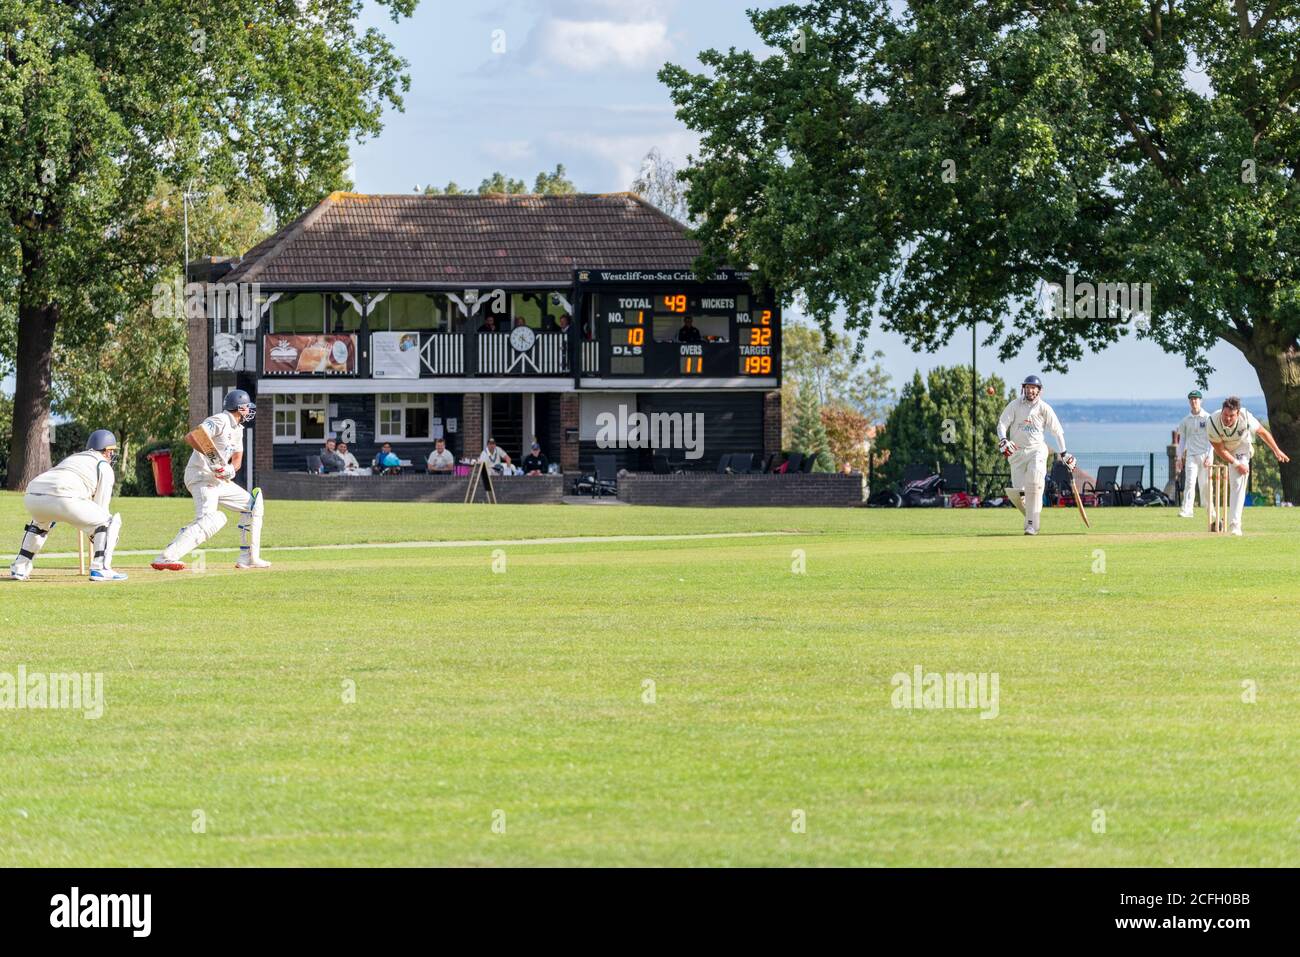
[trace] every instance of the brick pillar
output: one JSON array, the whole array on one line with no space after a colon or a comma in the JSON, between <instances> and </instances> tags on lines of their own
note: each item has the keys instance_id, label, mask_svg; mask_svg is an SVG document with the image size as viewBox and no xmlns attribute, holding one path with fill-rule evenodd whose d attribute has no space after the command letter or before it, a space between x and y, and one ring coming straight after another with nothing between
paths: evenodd
<instances>
[{"instance_id":1,"label":"brick pillar","mask_svg":"<svg viewBox=\"0 0 1300 957\"><path fill-rule=\"evenodd\" d=\"M203 318L189 318L187 322L187 344L189 371L188 392L189 422L191 428L197 427L209 414L209 395L208 354L209 348L207 340L208 320Z\"/></svg>"},{"instance_id":2,"label":"brick pillar","mask_svg":"<svg viewBox=\"0 0 1300 957\"><path fill-rule=\"evenodd\" d=\"M269 475L273 469L274 457L273 453L274 433L274 411L273 396L267 395L260 400L254 395L254 401L259 404L258 415L249 432L253 434L254 482L260 482L263 476ZM296 466L295 470L302 470L304 463Z\"/></svg>"},{"instance_id":3,"label":"brick pillar","mask_svg":"<svg viewBox=\"0 0 1300 957\"><path fill-rule=\"evenodd\" d=\"M781 391L768 392L764 397L763 415L764 454L779 454L782 449Z\"/></svg>"},{"instance_id":4,"label":"brick pillar","mask_svg":"<svg viewBox=\"0 0 1300 957\"><path fill-rule=\"evenodd\" d=\"M465 393L462 402L462 419L461 423L462 455L473 459L483 450L483 395L479 393Z\"/></svg>"},{"instance_id":5,"label":"brick pillar","mask_svg":"<svg viewBox=\"0 0 1300 957\"><path fill-rule=\"evenodd\" d=\"M561 434L561 454L560 458L561 470L566 473L575 473L579 471L579 443L578 432L580 424L580 398L578 392L566 392L561 394L560 418ZM572 438L568 437L572 430Z\"/></svg>"}]
</instances>

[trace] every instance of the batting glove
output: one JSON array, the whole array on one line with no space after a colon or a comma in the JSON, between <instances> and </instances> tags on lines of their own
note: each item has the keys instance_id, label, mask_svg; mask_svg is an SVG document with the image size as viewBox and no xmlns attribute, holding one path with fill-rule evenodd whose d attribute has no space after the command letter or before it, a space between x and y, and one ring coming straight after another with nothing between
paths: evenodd
<instances>
[{"instance_id":1,"label":"batting glove","mask_svg":"<svg viewBox=\"0 0 1300 957\"><path fill-rule=\"evenodd\" d=\"M1062 451L1058 457L1061 462L1069 469L1073 471L1076 465L1076 458L1068 452Z\"/></svg>"},{"instance_id":2,"label":"batting glove","mask_svg":"<svg viewBox=\"0 0 1300 957\"><path fill-rule=\"evenodd\" d=\"M1004 457L1009 458L1017 451L1017 446L1008 439L1004 438L999 440L998 450Z\"/></svg>"},{"instance_id":3,"label":"batting glove","mask_svg":"<svg viewBox=\"0 0 1300 957\"><path fill-rule=\"evenodd\" d=\"M228 480L234 477L235 471L229 464L217 466L214 470L216 477L222 480Z\"/></svg>"}]
</instances>

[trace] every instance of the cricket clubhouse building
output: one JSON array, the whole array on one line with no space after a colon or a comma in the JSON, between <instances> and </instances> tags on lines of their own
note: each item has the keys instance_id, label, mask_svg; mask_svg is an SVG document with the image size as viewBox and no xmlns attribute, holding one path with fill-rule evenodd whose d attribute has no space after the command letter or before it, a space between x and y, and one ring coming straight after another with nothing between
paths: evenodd
<instances>
[{"instance_id":1,"label":"cricket clubhouse building","mask_svg":"<svg viewBox=\"0 0 1300 957\"><path fill-rule=\"evenodd\" d=\"M534 440L561 474L497 480L500 501L558 501L576 476L592 469L596 455L615 455L617 467L635 474L619 496L646 502L712 504L825 503L837 476L770 476L716 475L721 457L754 452L754 462L780 452L780 309L770 291L752 288L748 273L725 269L700 282L692 268L700 249L682 225L633 194L423 196L335 193L241 257L191 262L189 281L209 284L203 316L190 319L190 420L194 424L213 412L232 388L247 389L260 406L242 478L279 498L459 501L468 482L462 477L425 474L425 459L440 437L458 461L476 457L490 435L519 464ZM599 423L634 413L690 415L704 429L699 449L651 448L647 441L598 442ZM311 475L311 459L332 434L345 439L364 470L385 442L406 466L402 475L354 477ZM728 488L708 489L706 479L733 479ZM239 293L211 296L212 288Z\"/></svg>"}]
</instances>

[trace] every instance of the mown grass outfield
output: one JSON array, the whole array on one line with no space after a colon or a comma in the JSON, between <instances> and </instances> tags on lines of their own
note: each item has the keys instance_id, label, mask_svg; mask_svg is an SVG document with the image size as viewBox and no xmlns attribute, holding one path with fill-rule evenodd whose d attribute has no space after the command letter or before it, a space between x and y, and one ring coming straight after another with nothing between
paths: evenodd
<instances>
[{"instance_id":1,"label":"mown grass outfield","mask_svg":"<svg viewBox=\"0 0 1300 957\"><path fill-rule=\"evenodd\" d=\"M106 704L99 721L66 711L0 710L0 865L1295 865L1300 862L1300 511L1248 509L1245 538L1212 537L1170 509L1098 509L1087 535L1073 511L1048 510L1040 537L1023 539L1015 511L739 510L268 503L266 546L765 531L767 537L503 546L507 570L493 573L493 546L268 551L270 573L234 573L232 553L209 552L206 574L152 573L142 555L118 561L133 578L122 586L91 586L75 576L75 558L42 561L31 583L0 582L0 671L103 672ZM918 666L937 672L997 672L1000 712L893 709L891 676ZM157 550L193 512L184 500L120 500L126 523L121 548ZM0 495L0 550L7 565L24 522L18 495ZM57 529L47 550L75 551L75 537ZM806 553L806 573L792 573L793 550ZM806 834L792 832L793 811L806 812ZM212 546L235 546L233 521ZM1243 681L1257 683L1256 703L1243 703ZM194 811L206 815L206 833L193 833ZM356 703L343 702L346 681L355 681ZM1095 810L1105 811L1105 833L1094 833Z\"/></svg>"}]
</instances>

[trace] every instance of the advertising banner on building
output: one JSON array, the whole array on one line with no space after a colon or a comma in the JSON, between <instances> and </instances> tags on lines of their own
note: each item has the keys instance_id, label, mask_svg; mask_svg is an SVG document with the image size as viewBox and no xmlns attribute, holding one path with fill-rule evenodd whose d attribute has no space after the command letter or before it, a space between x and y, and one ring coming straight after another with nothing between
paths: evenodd
<instances>
[{"instance_id":1,"label":"advertising banner on building","mask_svg":"<svg viewBox=\"0 0 1300 957\"><path fill-rule=\"evenodd\" d=\"M357 337L353 335L310 335L270 334L265 337L263 372L267 375L332 375L355 374L357 370Z\"/></svg>"},{"instance_id":2,"label":"advertising banner on building","mask_svg":"<svg viewBox=\"0 0 1300 957\"><path fill-rule=\"evenodd\" d=\"M420 374L420 343L419 334L414 332L377 332L372 334L371 367L373 378L417 379Z\"/></svg>"}]
</instances>

